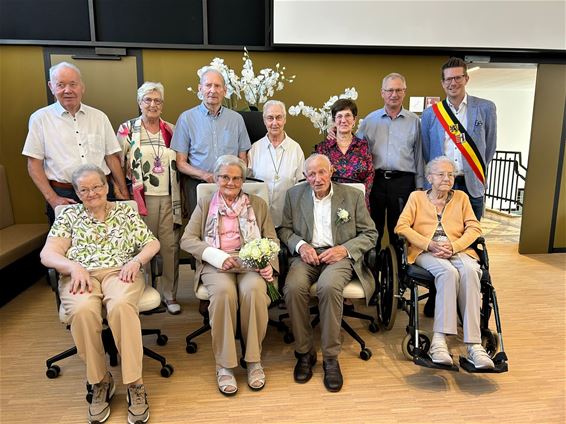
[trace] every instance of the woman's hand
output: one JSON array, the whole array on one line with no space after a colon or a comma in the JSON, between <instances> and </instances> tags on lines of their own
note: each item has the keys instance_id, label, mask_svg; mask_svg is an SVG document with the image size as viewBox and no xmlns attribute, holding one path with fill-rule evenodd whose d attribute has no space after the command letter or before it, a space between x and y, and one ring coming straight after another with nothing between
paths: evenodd
<instances>
[{"instance_id":1,"label":"woman's hand","mask_svg":"<svg viewBox=\"0 0 566 424\"><path fill-rule=\"evenodd\" d=\"M226 271L231 269L240 267L240 265L238 261L235 257L229 256L231 257L226 258L223 263L222 265L222 269Z\"/></svg>"},{"instance_id":2,"label":"woman's hand","mask_svg":"<svg viewBox=\"0 0 566 424\"><path fill-rule=\"evenodd\" d=\"M440 258L447 259L453 256L452 246L450 242L443 242L431 241L428 247L428 251L432 253L436 257Z\"/></svg>"},{"instance_id":3,"label":"woman's hand","mask_svg":"<svg viewBox=\"0 0 566 424\"><path fill-rule=\"evenodd\" d=\"M131 260L125 264L120 270L119 279L124 282L128 283L132 283L135 279L137 274L140 270L142 266L141 262L137 260Z\"/></svg>"},{"instance_id":4,"label":"woman's hand","mask_svg":"<svg viewBox=\"0 0 566 424\"><path fill-rule=\"evenodd\" d=\"M70 275L71 279L71 286L69 290L70 293L75 294L78 292L82 294L86 291L92 292L92 286L89 273L82 265L78 263L74 263L72 267Z\"/></svg>"},{"instance_id":5,"label":"woman's hand","mask_svg":"<svg viewBox=\"0 0 566 424\"><path fill-rule=\"evenodd\" d=\"M273 269L270 263L266 267L257 270L259 273L265 280L270 282L273 281Z\"/></svg>"}]
</instances>

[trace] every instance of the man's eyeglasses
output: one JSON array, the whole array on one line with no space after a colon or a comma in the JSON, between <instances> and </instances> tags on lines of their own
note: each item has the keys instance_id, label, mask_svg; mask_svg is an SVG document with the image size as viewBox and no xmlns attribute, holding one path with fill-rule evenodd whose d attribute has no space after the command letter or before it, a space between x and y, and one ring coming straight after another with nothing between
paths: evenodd
<instances>
[{"instance_id":1,"label":"man's eyeglasses","mask_svg":"<svg viewBox=\"0 0 566 424\"><path fill-rule=\"evenodd\" d=\"M449 84L452 82L461 83L467 75L465 74L457 76L444 78L443 81L445 84Z\"/></svg>"},{"instance_id":2,"label":"man's eyeglasses","mask_svg":"<svg viewBox=\"0 0 566 424\"><path fill-rule=\"evenodd\" d=\"M153 103L158 106L163 104L163 100L161 99L155 99L146 97L142 99L142 101L143 103L149 106Z\"/></svg>"},{"instance_id":3,"label":"man's eyeglasses","mask_svg":"<svg viewBox=\"0 0 566 424\"><path fill-rule=\"evenodd\" d=\"M447 172L442 172L440 173L432 173L430 174L439 177L437 178L442 178L442 179L446 178L446 177L450 179L454 179L456 174Z\"/></svg>"},{"instance_id":4,"label":"man's eyeglasses","mask_svg":"<svg viewBox=\"0 0 566 424\"><path fill-rule=\"evenodd\" d=\"M231 181L236 184L238 184L242 183L243 179L243 177L239 176L231 177L227 175L221 174L223 175L218 175L218 179L224 183L227 183Z\"/></svg>"},{"instance_id":5,"label":"man's eyeglasses","mask_svg":"<svg viewBox=\"0 0 566 424\"><path fill-rule=\"evenodd\" d=\"M92 192L96 194L102 192L105 186L105 184L99 184L101 185L97 185L91 188L82 188L78 190L78 192L81 196L85 196Z\"/></svg>"},{"instance_id":6,"label":"man's eyeglasses","mask_svg":"<svg viewBox=\"0 0 566 424\"><path fill-rule=\"evenodd\" d=\"M397 94L401 94L405 92L406 90L406 88L399 88L397 89L382 89L383 92L390 96L391 95L394 93Z\"/></svg>"}]
</instances>

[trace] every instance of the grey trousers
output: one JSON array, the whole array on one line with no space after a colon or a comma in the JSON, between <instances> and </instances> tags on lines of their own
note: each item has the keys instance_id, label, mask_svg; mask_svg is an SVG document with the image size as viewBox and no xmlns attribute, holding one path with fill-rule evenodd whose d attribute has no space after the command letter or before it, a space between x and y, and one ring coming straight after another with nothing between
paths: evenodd
<instances>
[{"instance_id":1,"label":"grey trousers","mask_svg":"<svg viewBox=\"0 0 566 424\"><path fill-rule=\"evenodd\" d=\"M160 253L163 259L163 273L159 280L157 289L161 294L162 298L167 301L176 300L178 285L179 261L179 241L180 233L179 229L175 227L173 220L171 196L146 196L145 198L148 215L142 218L152 233L157 237L160 242Z\"/></svg>"},{"instance_id":2,"label":"grey trousers","mask_svg":"<svg viewBox=\"0 0 566 424\"><path fill-rule=\"evenodd\" d=\"M240 319L242 335L245 341L246 351L244 359L247 362L261 362L261 353L262 343L266 333L268 321L268 307L270 303L265 280L256 272L238 273L222 273L209 264L205 264L200 278L208 291L210 300L209 311L213 351L217 365L226 368L234 368L238 366L238 360L236 350L237 310L239 301L240 309Z\"/></svg>"},{"instance_id":3,"label":"grey trousers","mask_svg":"<svg viewBox=\"0 0 566 424\"><path fill-rule=\"evenodd\" d=\"M463 321L464 343L481 343L480 322L481 297L480 286L481 271L479 263L473 258L464 253L459 253L448 259L441 259L434 257L430 252L425 252L417 256L415 263L431 272L435 277L435 285L437 290L433 331L448 334L457 334L457 304L460 309Z\"/></svg>"},{"instance_id":4,"label":"grey trousers","mask_svg":"<svg viewBox=\"0 0 566 424\"><path fill-rule=\"evenodd\" d=\"M320 314L321 336L321 349L324 358L335 358L339 355L341 348L340 336L343 307L343 290L351 279L353 272L352 261L346 258L334 264L313 266L302 261L300 257L295 257L291 259L290 267L283 290L286 305L290 316L295 342L295 350L299 353L306 353L313 349L313 330L310 323L311 319L309 312L309 289L312 284L317 283L317 294Z\"/></svg>"}]
</instances>

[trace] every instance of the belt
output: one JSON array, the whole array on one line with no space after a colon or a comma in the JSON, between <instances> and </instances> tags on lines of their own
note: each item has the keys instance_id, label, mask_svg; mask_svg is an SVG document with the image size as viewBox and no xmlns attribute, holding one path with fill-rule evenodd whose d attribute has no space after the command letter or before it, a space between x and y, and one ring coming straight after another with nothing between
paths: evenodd
<instances>
[{"instance_id":1,"label":"belt","mask_svg":"<svg viewBox=\"0 0 566 424\"><path fill-rule=\"evenodd\" d=\"M70 183L64 183L56 181L50 180L49 179L49 183L51 187L54 187L66 189L73 189L73 185Z\"/></svg>"},{"instance_id":2,"label":"belt","mask_svg":"<svg viewBox=\"0 0 566 424\"><path fill-rule=\"evenodd\" d=\"M387 180L404 176L408 176L409 175L414 176L414 174L410 172L391 170L385 170L379 169L375 170L375 172L377 176L378 175L382 176Z\"/></svg>"}]
</instances>

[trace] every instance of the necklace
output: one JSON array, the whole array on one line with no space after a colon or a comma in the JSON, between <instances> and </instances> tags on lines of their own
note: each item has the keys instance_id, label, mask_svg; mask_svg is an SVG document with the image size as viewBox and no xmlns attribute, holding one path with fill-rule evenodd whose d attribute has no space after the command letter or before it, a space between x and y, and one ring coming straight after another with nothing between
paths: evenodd
<instances>
[{"instance_id":1,"label":"necklace","mask_svg":"<svg viewBox=\"0 0 566 424\"><path fill-rule=\"evenodd\" d=\"M277 181L276 182L280 180L280 178L279 174L285 152L285 150L283 150L281 157L279 160L277 166L275 160L273 157L273 153L271 151L272 146L270 144L269 149L270 157L271 159L275 175L274 176L274 181ZM275 156L277 156L275 147L273 149L275 153Z\"/></svg>"},{"instance_id":2,"label":"necklace","mask_svg":"<svg viewBox=\"0 0 566 424\"><path fill-rule=\"evenodd\" d=\"M146 132L149 143L151 145L154 155L154 159L152 171L155 174L163 174L164 172L161 159L164 153L164 149L162 152L161 139L160 141L161 132L162 131L158 130L158 134L156 142L157 144L157 151L155 150L154 143L147 128L146 128L144 124L144 128Z\"/></svg>"}]
</instances>

